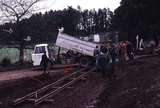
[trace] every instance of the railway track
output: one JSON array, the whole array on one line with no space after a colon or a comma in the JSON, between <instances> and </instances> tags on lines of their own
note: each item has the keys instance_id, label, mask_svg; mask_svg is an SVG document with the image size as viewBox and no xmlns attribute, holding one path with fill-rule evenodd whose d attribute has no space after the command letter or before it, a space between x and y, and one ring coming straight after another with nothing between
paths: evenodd
<instances>
[{"instance_id":1,"label":"railway track","mask_svg":"<svg viewBox=\"0 0 160 108\"><path fill-rule=\"evenodd\" d=\"M90 69L86 68L82 68L84 69L81 69L70 74L64 77L63 77L55 82L45 86L33 92L28 94L13 101L13 105L17 105L24 102L33 102L34 105L37 105L45 101L53 101L50 98L56 95L65 89L70 87L72 85L78 81L83 77L90 72L94 71L96 69L94 68Z\"/></svg>"}]
</instances>

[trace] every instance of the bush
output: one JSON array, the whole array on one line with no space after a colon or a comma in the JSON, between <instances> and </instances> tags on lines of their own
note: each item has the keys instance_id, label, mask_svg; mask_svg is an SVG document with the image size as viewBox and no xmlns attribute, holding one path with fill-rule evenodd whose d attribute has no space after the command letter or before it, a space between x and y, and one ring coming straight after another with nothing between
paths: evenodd
<instances>
[{"instance_id":1,"label":"bush","mask_svg":"<svg viewBox=\"0 0 160 108\"><path fill-rule=\"evenodd\" d=\"M11 64L11 62L9 58L4 58L1 63L2 66L5 67Z\"/></svg>"}]
</instances>

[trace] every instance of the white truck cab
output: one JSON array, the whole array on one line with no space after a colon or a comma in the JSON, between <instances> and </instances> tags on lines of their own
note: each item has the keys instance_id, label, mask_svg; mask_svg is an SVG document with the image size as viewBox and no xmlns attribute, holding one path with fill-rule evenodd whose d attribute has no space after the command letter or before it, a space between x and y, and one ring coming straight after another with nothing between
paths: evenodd
<instances>
[{"instance_id":1,"label":"white truck cab","mask_svg":"<svg viewBox=\"0 0 160 108\"><path fill-rule=\"evenodd\" d=\"M35 45L34 50L32 54L32 59L34 67L35 66L39 66L41 61L42 56L44 53L45 51L46 53L46 54L49 58L48 45L49 44L37 44L39 45Z\"/></svg>"}]
</instances>

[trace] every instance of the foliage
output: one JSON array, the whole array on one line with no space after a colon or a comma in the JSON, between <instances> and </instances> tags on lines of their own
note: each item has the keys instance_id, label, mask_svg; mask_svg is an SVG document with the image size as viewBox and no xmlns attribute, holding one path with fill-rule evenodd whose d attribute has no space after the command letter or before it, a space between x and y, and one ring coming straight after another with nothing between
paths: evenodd
<instances>
[{"instance_id":1,"label":"foliage","mask_svg":"<svg viewBox=\"0 0 160 108\"><path fill-rule=\"evenodd\" d=\"M120 5L115 11L114 18L113 16L112 23L112 29L117 30L115 31L120 31L121 34L127 34L127 39L132 40L132 42L135 38L137 34L141 37L145 38L146 39L151 38L156 39L157 37L160 33L160 13L158 13L158 10L160 10L159 4L159 0L122 0ZM122 36L123 38L123 35Z\"/></svg>"},{"instance_id":2,"label":"foliage","mask_svg":"<svg viewBox=\"0 0 160 108\"><path fill-rule=\"evenodd\" d=\"M26 19L24 19L20 22L21 26L21 33L25 36L23 37L30 36L31 36L32 40L30 41L33 43L42 42L46 42L50 41L54 42L56 39L57 34L58 32L58 28L63 27L64 27L64 31L69 34L76 36L93 34L94 33L105 32L109 30L110 23L111 17L113 13L108 9L104 8L105 9L99 9L98 11L94 10L87 10L81 11L81 9L75 9L71 7L68 7L68 8L61 10L54 10L56 11L51 10L47 12L43 13L45 14L39 13L33 14L30 18ZM1 33L2 33L1 37L5 37L3 38L5 39L13 43L14 42L18 42L14 40L20 39L16 36L18 36L17 32L15 32L7 36L7 34L2 32L0 32ZM15 31L17 23L11 24L13 23L8 24L10 23L0 26L0 28L10 29L8 28L12 26Z\"/></svg>"},{"instance_id":3,"label":"foliage","mask_svg":"<svg viewBox=\"0 0 160 108\"><path fill-rule=\"evenodd\" d=\"M4 58L1 63L1 66L5 67L10 65L11 63L10 59L8 58Z\"/></svg>"}]
</instances>

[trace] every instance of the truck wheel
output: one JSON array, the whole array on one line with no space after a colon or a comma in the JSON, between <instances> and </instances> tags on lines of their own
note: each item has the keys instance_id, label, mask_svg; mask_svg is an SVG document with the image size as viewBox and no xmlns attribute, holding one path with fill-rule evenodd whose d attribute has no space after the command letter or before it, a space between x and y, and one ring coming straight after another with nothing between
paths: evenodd
<instances>
[{"instance_id":1,"label":"truck wheel","mask_svg":"<svg viewBox=\"0 0 160 108\"><path fill-rule=\"evenodd\" d=\"M85 57L81 57L79 62L80 64L80 66L85 67L89 66L90 62L89 58Z\"/></svg>"}]
</instances>

